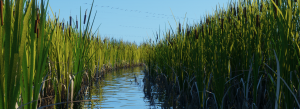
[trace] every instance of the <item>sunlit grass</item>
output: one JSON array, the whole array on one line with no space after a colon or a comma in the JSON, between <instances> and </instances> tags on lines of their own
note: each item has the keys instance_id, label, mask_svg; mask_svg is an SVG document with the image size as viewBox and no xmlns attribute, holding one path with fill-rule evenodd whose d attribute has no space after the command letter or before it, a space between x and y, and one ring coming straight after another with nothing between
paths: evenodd
<instances>
[{"instance_id":1,"label":"sunlit grass","mask_svg":"<svg viewBox=\"0 0 300 109\"><path fill-rule=\"evenodd\" d=\"M245 2L241 1L229 4L227 9L217 7L213 15L208 15L200 21L200 24L195 24L191 26L187 25L184 30L180 24L176 33L172 32L165 32L163 40L158 40L157 43L147 47L149 54L146 60L148 70L152 76L160 75L161 72L167 76L169 81L179 82L180 94L191 95L192 84L197 83L198 88L200 107L207 108L207 100L212 99L216 99L216 108L225 108L224 106L239 108L250 108L252 107L261 108L265 106L268 108L285 108L289 109L299 107L299 102L300 94L296 91L300 90L299 83L299 55L300 51L299 46L299 16L300 2L288 0L246 0ZM285 80L287 85L283 84Z\"/></svg>"},{"instance_id":2,"label":"sunlit grass","mask_svg":"<svg viewBox=\"0 0 300 109\"><path fill-rule=\"evenodd\" d=\"M70 17L69 22L59 22L61 18L48 18L46 21L46 14L49 4L43 0L40 5L37 5L36 0L26 1L22 1L18 0L14 1L9 0L1 1L1 21L5 22L0 27L0 46L1 50L0 55L0 77L4 79L0 79L0 109L9 109L16 108L16 104L21 108L30 109L48 105L54 108L65 108L74 106L65 102L81 100L80 91L84 90L88 85L82 83L83 79L91 84L95 74L95 72L99 72L103 66L111 68L114 68L126 65L131 65L142 63L142 49L134 43L125 42L121 40L111 39L106 38L102 40L99 34L92 33L92 29L95 18L91 18L92 14L92 6L88 14L82 15L76 21ZM55 100L47 103L45 99ZM84 30L80 29L84 26ZM81 22L83 18L83 23Z\"/></svg>"}]
</instances>

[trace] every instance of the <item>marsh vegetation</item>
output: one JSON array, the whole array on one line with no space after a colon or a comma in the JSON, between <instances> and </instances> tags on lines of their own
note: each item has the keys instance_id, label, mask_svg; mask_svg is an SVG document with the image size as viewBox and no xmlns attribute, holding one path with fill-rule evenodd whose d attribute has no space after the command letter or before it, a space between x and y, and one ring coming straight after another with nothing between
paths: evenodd
<instances>
[{"instance_id":1,"label":"marsh vegetation","mask_svg":"<svg viewBox=\"0 0 300 109\"><path fill-rule=\"evenodd\" d=\"M102 77L108 69L112 69L145 64L145 95L152 89L149 84L156 84L156 90L162 94L164 106L176 108L204 108L225 109L230 108L241 109L260 108L258 109L280 108L289 109L300 108L300 92L299 73L300 61L299 32L300 2L296 0L247 0L236 2L231 2L226 9L217 6L213 15L207 15L197 24L190 25L177 22L177 29L171 28L161 36L157 34L155 39L138 45L120 40L104 38L97 33L92 31L93 24L96 14L92 16L93 2L89 11L79 12L78 19L71 16L66 20L61 21L52 11L53 18L47 17L46 11L50 9L48 2L42 0L40 4L33 0L29 1L25 0L0 0L0 79L0 100L0 109L23 108L27 109L38 108L79 108L84 96L84 92L92 85L94 81Z\"/></svg>"}]
</instances>

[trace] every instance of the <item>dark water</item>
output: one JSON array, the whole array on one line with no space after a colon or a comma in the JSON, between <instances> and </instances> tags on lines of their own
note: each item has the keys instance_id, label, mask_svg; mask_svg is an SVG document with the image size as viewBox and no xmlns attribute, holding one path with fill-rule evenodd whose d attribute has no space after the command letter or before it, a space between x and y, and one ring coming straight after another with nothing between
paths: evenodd
<instances>
[{"instance_id":1,"label":"dark water","mask_svg":"<svg viewBox=\"0 0 300 109\"><path fill-rule=\"evenodd\" d=\"M144 93L144 82L143 84L144 73L142 72L143 68L144 67L136 67L134 68L129 68L107 73L103 79L96 83L88 90L87 95L85 98L86 100L93 99L95 99L92 101L83 103L83 108L94 108L105 109L109 108L136 109L143 109L156 108L160 108L162 103L157 100L149 100Z\"/></svg>"}]
</instances>

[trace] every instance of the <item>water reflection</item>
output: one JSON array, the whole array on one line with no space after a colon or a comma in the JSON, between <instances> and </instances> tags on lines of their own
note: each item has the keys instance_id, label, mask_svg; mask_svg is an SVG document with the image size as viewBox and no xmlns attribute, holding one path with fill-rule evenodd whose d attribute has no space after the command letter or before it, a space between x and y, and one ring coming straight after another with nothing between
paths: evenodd
<instances>
[{"instance_id":1,"label":"water reflection","mask_svg":"<svg viewBox=\"0 0 300 109\"><path fill-rule=\"evenodd\" d=\"M141 109L158 108L160 107L162 103L157 99L156 100L144 94L144 84L143 80L144 78L143 67L136 67L134 68L124 69L112 72L105 74L105 75L104 79L97 82L88 90L87 95L84 99L99 99L90 102L86 102L82 104L83 108L128 108Z\"/></svg>"}]
</instances>

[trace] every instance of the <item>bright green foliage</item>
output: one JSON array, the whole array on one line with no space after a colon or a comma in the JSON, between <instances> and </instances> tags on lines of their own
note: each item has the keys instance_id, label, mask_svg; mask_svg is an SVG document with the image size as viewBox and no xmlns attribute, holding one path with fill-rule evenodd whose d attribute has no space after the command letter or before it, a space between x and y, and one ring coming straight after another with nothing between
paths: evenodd
<instances>
[{"instance_id":1,"label":"bright green foliage","mask_svg":"<svg viewBox=\"0 0 300 109\"><path fill-rule=\"evenodd\" d=\"M131 65L135 64L142 63L142 49L135 44L111 39L111 40L106 39L102 41L100 36L91 33L92 27L90 20L92 9L92 7L84 25L86 30L81 31L81 16L79 22L80 26L76 24L74 20L70 21L73 25L61 23L58 18L51 19L50 17L46 20L46 14L48 5L42 0L39 6L35 0L28 1L24 0L17 0L13 1L9 0L4 0L3 13L5 25L0 25L0 77L5 79L0 79L0 109L11 109L15 108L16 104L20 107L28 109L33 109L39 107L41 102L39 102L44 96L53 92L55 101L49 104L53 104L75 100L80 100L80 92L85 87L82 83L83 80L89 80L89 85L91 83L96 71L101 69L104 64L107 67L113 68L117 66ZM76 29L77 25L80 29Z\"/></svg>"},{"instance_id":2,"label":"bright green foliage","mask_svg":"<svg viewBox=\"0 0 300 109\"><path fill-rule=\"evenodd\" d=\"M299 68L300 63L299 59L300 53L299 42L300 1L296 2L289 0L278 0L277 2L272 0L242 0L237 3L229 4L227 9L223 9L217 8L213 15L208 15L196 25L190 26L186 25L186 29L182 29L180 23L176 33L172 31L166 32L163 40L158 40L156 44L151 44L145 48L149 54L146 61L151 76L156 76L158 72L162 72L167 76L169 81L178 82L183 93L190 94L191 87L188 86L196 81L199 91L201 107L205 108L208 97L208 91L214 93L218 107L222 107L228 102L223 102L225 97L230 100L234 100L234 98L228 98L230 93L238 89L229 89L230 86L235 87L236 83L243 80L244 88L240 87L244 94L246 106L259 106L261 101L260 94L267 93L268 95L267 99L274 105L279 104L278 108L286 108L290 109L299 106L299 102L295 98L299 89ZM286 86L283 81L276 83L274 78L282 78L287 84ZM281 93L277 95L275 90L278 86ZM268 78L268 83L262 83L263 78ZM277 63L273 49L276 53L279 61ZM267 85L264 89L259 91L260 87ZM281 69L276 71L277 65ZM274 99L278 96L278 101ZM276 72L281 75L278 77ZM212 78L209 77L212 73ZM193 80L194 76L196 80ZM298 98L300 95L298 92ZM209 86L210 81L212 82Z\"/></svg>"}]
</instances>

